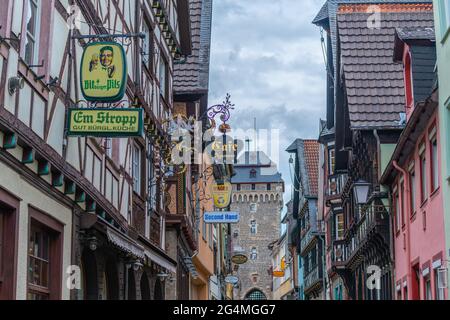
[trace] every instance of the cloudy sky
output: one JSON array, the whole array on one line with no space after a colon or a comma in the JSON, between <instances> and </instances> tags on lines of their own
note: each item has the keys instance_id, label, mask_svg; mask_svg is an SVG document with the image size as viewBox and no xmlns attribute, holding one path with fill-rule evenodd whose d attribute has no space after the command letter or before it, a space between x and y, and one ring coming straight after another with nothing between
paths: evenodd
<instances>
[{"instance_id":1,"label":"cloudy sky","mask_svg":"<svg viewBox=\"0 0 450 320\"><path fill-rule=\"evenodd\" d=\"M289 170L289 156L284 150L297 138L317 138L319 131L319 119L325 117L325 67L321 48L319 28L310 23L326 0L214 0L210 87L210 105L222 102L227 92L231 94L232 101L236 106L232 114L231 128L244 130L253 128L256 116L258 129L280 129L279 167L286 184L286 200L290 199L291 181Z\"/></svg>"}]
</instances>

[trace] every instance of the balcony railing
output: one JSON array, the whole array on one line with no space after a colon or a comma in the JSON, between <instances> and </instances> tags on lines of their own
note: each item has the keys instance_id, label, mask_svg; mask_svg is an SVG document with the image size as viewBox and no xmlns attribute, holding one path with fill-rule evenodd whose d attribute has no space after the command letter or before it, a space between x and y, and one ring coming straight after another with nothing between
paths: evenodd
<instances>
[{"instance_id":1,"label":"balcony railing","mask_svg":"<svg viewBox=\"0 0 450 320\"><path fill-rule=\"evenodd\" d=\"M368 241L370 235L373 231L378 232L389 229L389 213L388 215L389 208L380 204L375 204L373 201L359 211L355 226L355 230L349 234L345 252L346 256L346 260L352 259L358 252L362 245Z\"/></svg>"},{"instance_id":2,"label":"balcony railing","mask_svg":"<svg viewBox=\"0 0 450 320\"><path fill-rule=\"evenodd\" d=\"M331 253L331 259L333 266L337 268L341 267L345 267L346 264L354 260L355 256L359 255L360 248L369 240L372 233L387 231L389 227L389 208L381 204L376 204L373 199L368 205L362 208L358 208L351 229L347 234L345 239L340 239L333 241Z\"/></svg>"},{"instance_id":3,"label":"balcony railing","mask_svg":"<svg viewBox=\"0 0 450 320\"><path fill-rule=\"evenodd\" d=\"M312 231L311 227L308 231L306 231L301 239L301 253L303 254L304 252L307 248L313 239L314 237L313 231L312 233L311 229Z\"/></svg>"},{"instance_id":4,"label":"balcony railing","mask_svg":"<svg viewBox=\"0 0 450 320\"><path fill-rule=\"evenodd\" d=\"M305 291L307 291L315 285L322 282L322 273L317 264L305 277L304 288L305 286Z\"/></svg>"}]
</instances>

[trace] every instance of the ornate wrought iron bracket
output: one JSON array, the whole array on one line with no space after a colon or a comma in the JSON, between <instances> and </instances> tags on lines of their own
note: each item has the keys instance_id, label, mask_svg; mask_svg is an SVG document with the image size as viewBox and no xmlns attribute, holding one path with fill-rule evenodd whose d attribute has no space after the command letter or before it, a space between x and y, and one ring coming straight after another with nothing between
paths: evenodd
<instances>
[{"instance_id":1,"label":"ornate wrought iron bracket","mask_svg":"<svg viewBox=\"0 0 450 320\"><path fill-rule=\"evenodd\" d=\"M129 33L125 34L106 34L84 35L73 35L71 38L75 40L87 40L88 43L101 40L111 41L116 42L120 42L117 40L122 39L122 45L127 46L131 45L131 41L134 37L135 38L145 39L146 36L145 33Z\"/></svg>"},{"instance_id":2,"label":"ornate wrought iron bracket","mask_svg":"<svg viewBox=\"0 0 450 320\"><path fill-rule=\"evenodd\" d=\"M92 40L101 39L109 39L130 38L138 38L145 39L146 36L145 33L129 33L127 34L112 34L82 35L74 35L73 34L72 39L79 39L77 40L84 39Z\"/></svg>"},{"instance_id":3,"label":"ornate wrought iron bracket","mask_svg":"<svg viewBox=\"0 0 450 320\"><path fill-rule=\"evenodd\" d=\"M231 116L231 110L234 110L235 105L231 103L231 97L229 93L227 93L225 101L222 102L222 104L215 105L207 109L204 114L200 117L200 121L201 120L208 118L212 123L212 128L216 128L216 123L215 118L220 114L220 119L223 123L219 126L219 130L224 133L225 133L231 129L227 122Z\"/></svg>"}]
</instances>

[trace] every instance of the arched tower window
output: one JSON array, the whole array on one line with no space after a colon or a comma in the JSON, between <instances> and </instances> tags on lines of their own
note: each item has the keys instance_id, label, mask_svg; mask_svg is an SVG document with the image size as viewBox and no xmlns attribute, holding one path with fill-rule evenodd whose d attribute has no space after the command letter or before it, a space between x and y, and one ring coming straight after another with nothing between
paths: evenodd
<instances>
[{"instance_id":1,"label":"arched tower window","mask_svg":"<svg viewBox=\"0 0 450 320\"><path fill-rule=\"evenodd\" d=\"M259 290L255 289L251 291L246 295L245 300L267 300L267 298L263 292Z\"/></svg>"},{"instance_id":2,"label":"arched tower window","mask_svg":"<svg viewBox=\"0 0 450 320\"><path fill-rule=\"evenodd\" d=\"M256 233L257 235L257 224L256 220L251 220L250 225L250 230L251 234L255 235Z\"/></svg>"}]
</instances>

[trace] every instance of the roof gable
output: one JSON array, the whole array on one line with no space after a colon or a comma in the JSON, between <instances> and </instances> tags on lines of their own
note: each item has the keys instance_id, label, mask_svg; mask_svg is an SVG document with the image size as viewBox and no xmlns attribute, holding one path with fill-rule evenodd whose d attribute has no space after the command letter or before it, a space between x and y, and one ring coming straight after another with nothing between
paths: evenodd
<instances>
[{"instance_id":1,"label":"roof gable","mask_svg":"<svg viewBox=\"0 0 450 320\"><path fill-rule=\"evenodd\" d=\"M209 86L209 74L210 52L211 33L212 13L212 0L189 0L190 20L190 26L192 41L192 53L187 57L185 61L175 64L174 77L174 91L176 95L189 94L206 94Z\"/></svg>"}]
</instances>

